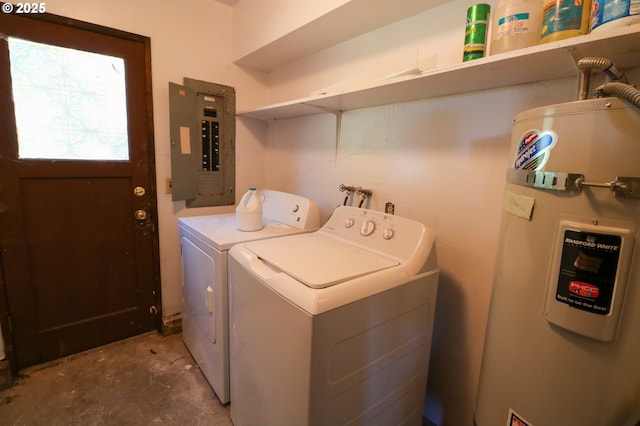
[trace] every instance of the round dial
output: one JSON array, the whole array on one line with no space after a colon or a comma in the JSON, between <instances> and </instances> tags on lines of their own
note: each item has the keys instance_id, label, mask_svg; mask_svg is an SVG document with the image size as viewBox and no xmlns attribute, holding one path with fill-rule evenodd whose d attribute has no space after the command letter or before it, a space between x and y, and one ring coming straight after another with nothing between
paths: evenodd
<instances>
[{"instance_id":1,"label":"round dial","mask_svg":"<svg viewBox=\"0 0 640 426\"><path fill-rule=\"evenodd\" d=\"M394 237L395 233L393 229L385 229L383 232L383 237L385 240L389 240Z\"/></svg>"},{"instance_id":2,"label":"round dial","mask_svg":"<svg viewBox=\"0 0 640 426\"><path fill-rule=\"evenodd\" d=\"M345 220L345 227L347 228L351 228L354 224L355 223L354 219L350 218L349 218Z\"/></svg>"},{"instance_id":3,"label":"round dial","mask_svg":"<svg viewBox=\"0 0 640 426\"><path fill-rule=\"evenodd\" d=\"M376 227L376 223L374 221L370 220L366 220L366 221L362 223L360 230L361 235L366 236L367 236L371 235L374 231Z\"/></svg>"}]
</instances>

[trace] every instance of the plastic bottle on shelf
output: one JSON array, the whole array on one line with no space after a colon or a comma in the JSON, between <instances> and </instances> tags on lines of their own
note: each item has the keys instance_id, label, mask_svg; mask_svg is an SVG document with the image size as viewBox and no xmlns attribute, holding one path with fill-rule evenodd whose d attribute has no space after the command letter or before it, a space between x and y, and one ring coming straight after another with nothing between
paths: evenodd
<instances>
[{"instance_id":1,"label":"plastic bottle on shelf","mask_svg":"<svg viewBox=\"0 0 640 426\"><path fill-rule=\"evenodd\" d=\"M490 5L482 3L471 6L467 10L463 56L463 62L484 57L486 54L486 47L488 40L488 31L490 15Z\"/></svg>"},{"instance_id":2,"label":"plastic bottle on shelf","mask_svg":"<svg viewBox=\"0 0 640 426\"><path fill-rule=\"evenodd\" d=\"M609 29L632 25L640 23L640 0L593 0L591 8L591 17L590 28L591 32L599 31L603 29Z\"/></svg>"},{"instance_id":3,"label":"plastic bottle on shelf","mask_svg":"<svg viewBox=\"0 0 640 426\"><path fill-rule=\"evenodd\" d=\"M545 3L543 9L543 14L540 43L546 43L569 38L590 33L589 29L591 9L591 0L552 0Z\"/></svg>"},{"instance_id":4,"label":"plastic bottle on shelf","mask_svg":"<svg viewBox=\"0 0 640 426\"><path fill-rule=\"evenodd\" d=\"M540 40L540 32L542 24L542 13L543 5L541 0L499 0L494 10L492 22L490 50L490 54L496 54L531 46L538 44Z\"/></svg>"}]
</instances>

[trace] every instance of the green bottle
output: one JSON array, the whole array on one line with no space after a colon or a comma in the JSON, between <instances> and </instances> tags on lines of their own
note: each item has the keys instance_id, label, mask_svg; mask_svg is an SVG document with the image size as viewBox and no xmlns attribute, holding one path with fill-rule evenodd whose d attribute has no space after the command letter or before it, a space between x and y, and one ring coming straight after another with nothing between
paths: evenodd
<instances>
[{"instance_id":1,"label":"green bottle","mask_svg":"<svg viewBox=\"0 0 640 426\"><path fill-rule=\"evenodd\" d=\"M467 11L465 37L463 56L463 61L467 61L483 57L485 56L488 28L490 5L486 4L478 4L470 7Z\"/></svg>"}]
</instances>

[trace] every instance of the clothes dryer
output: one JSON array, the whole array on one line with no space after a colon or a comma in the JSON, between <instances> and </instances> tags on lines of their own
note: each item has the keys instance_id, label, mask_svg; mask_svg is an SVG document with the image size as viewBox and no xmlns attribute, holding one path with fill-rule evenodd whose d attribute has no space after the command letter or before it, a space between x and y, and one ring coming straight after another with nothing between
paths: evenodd
<instances>
[{"instance_id":1,"label":"clothes dryer","mask_svg":"<svg viewBox=\"0 0 640 426\"><path fill-rule=\"evenodd\" d=\"M235 426L272 425L421 424L425 394L439 272L437 264L433 231L418 222L370 210L340 206L321 229L313 233L239 244L231 249L229 258L231 375L231 416Z\"/></svg>"},{"instance_id":2,"label":"clothes dryer","mask_svg":"<svg viewBox=\"0 0 640 426\"><path fill-rule=\"evenodd\" d=\"M236 227L235 214L228 214L188 217L178 219L178 224L182 266L182 330L183 340L206 378L222 403L226 403L230 401L229 382L228 305L227 258L228 250L236 243L277 237L316 230L319 226L319 211L315 202L305 197L272 190L261 190L260 195L263 199L263 215L264 227L257 231L249 232L239 231Z\"/></svg>"}]
</instances>

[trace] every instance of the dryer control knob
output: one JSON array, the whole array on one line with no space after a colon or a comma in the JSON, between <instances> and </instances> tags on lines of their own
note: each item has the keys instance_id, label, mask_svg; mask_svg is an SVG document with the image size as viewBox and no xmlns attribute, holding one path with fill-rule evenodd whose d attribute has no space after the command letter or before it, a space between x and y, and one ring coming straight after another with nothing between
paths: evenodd
<instances>
[{"instance_id":1,"label":"dryer control knob","mask_svg":"<svg viewBox=\"0 0 640 426\"><path fill-rule=\"evenodd\" d=\"M385 240L389 240L393 238L395 234L393 229L385 229L383 232L383 237Z\"/></svg>"},{"instance_id":2,"label":"dryer control knob","mask_svg":"<svg viewBox=\"0 0 640 426\"><path fill-rule=\"evenodd\" d=\"M355 220L351 218L349 218L345 220L345 226L346 228L350 228L355 224Z\"/></svg>"},{"instance_id":3,"label":"dryer control knob","mask_svg":"<svg viewBox=\"0 0 640 426\"><path fill-rule=\"evenodd\" d=\"M368 221L363 222L360 229L360 232L362 236L368 236L372 234L375 229L376 225L375 221L370 220L366 220Z\"/></svg>"}]
</instances>

